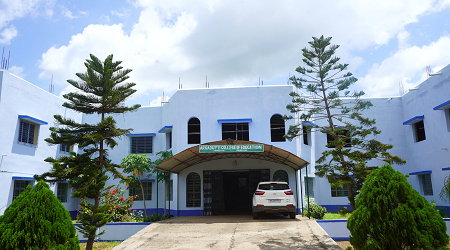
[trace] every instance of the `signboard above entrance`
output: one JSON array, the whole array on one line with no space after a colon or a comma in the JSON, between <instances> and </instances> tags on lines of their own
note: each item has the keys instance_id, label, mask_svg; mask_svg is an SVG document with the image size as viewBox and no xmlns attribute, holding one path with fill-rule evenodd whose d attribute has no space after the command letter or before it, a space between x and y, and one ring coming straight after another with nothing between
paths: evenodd
<instances>
[{"instance_id":1,"label":"signboard above entrance","mask_svg":"<svg viewBox=\"0 0 450 250\"><path fill-rule=\"evenodd\" d=\"M199 148L199 152L202 153L216 153L237 152L264 152L264 145L262 144L249 144L245 145L200 145Z\"/></svg>"}]
</instances>

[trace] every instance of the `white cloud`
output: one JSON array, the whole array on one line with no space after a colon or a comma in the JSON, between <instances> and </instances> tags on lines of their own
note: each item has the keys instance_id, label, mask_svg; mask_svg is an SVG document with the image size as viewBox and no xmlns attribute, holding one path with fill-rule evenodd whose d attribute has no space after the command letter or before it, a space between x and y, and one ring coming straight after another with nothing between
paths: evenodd
<instances>
[{"instance_id":1,"label":"white cloud","mask_svg":"<svg viewBox=\"0 0 450 250\"><path fill-rule=\"evenodd\" d=\"M78 11L78 13L84 16L87 16L88 14L88 12L84 11Z\"/></svg>"},{"instance_id":2,"label":"white cloud","mask_svg":"<svg viewBox=\"0 0 450 250\"><path fill-rule=\"evenodd\" d=\"M406 92L422 82L426 79L426 66L431 65L434 71L441 69L449 63L448 58L450 58L450 36L443 36L437 41L425 46L421 47L414 46L399 50L380 64L373 65L368 74L363 78L359 79L358 84L365 89L367 96L395 96L399 95L399 82L402 82Z\"/></svg>"},{"instance_id":3,"label":"white cloud","mask_svg":"<svg viewBox=\"0 0 450 250\"><path fill-rule=\"evenodd\" d=\"M68 10L67 10L63 12L63 15L68 18L70 19L74 19L79 17L78 16L74 16L72 12Z\"/></svg>"},{"instance_id":4,"label":"white cloud","mask_svg":"<svg viewBox=\"0 0 450 250\"><path fill-rule=\"evenodd\" d=\"M13 38L17 36L18 32L14 25L11 25L11 26L2 30L0 34L0 44L4 44L8 45Z\"/></svg>"},{"instance_id":5,"label":"white cloud","mask_svg":"<svg viewBox=\"0 0 450 250\"><path fill-rule=\"evenodd\" d=\"M121 12L112 10L111 13L113 15L117 16L121 18L125 18L129 17L130 13L130 11L129 10L125 10Z\"/></svg>"},{"instance_id":6,"label":"white cloud","mask_svg":"<svg viewBox=\"0 0 450 250\"><path fill-rule=\"evenodd\" d=\"M22 67L13 66L9 68L8 71L13 74L23 79L25 76L24 72L23 74L24 68Z\"/></svg>"},{"instance_id":7,"label":"white cloud","mask_svg":"<svg viewBox=\"0 0 450 250\"><path fill-rule=\"evenodd\" d=\"M47 17L49 14L49 10L52 9L54 4L52 0L46 0L48 1L42 0L0 0L0 29L6 26L11 21L15 19L23 17L28 14L33 13L31 14L37 15L42 12L42 13L46 13Z\"/></svg>"},{"instance_id":8,"label":"white cloud","mask_svg":"<svg viewBox=\"0 0 450 250\"><path fill-rule=\"evenodd\" d=\"M159 96L154 99L150 101L148 106L153 107L157 107L162 105L162 101L165 102L169 101L170 97L168 96L164 96L164 99L162 100L163 97L161 96Z\"/></svg>"},{"instance_id":9,"label":"white cloud","mask_svg":"<svg viewBox=\"0 0 450 250\"><path fill-rule=\"evenodd\" d=\"M397 34L398 44L399 42L399 48L402 49L409 47L408 42L409 36L410 38L410 33L404 29Z\"/></svg>"},{"instance_id":10,"label":"white cloud","mask_svg":"<svg viewBox=\"0 0 450 250\"><path fill-rule=\"evenodd\" d=\"M313 36L334 36L332 42L342 46L338 52L343 62L350 62L353 69L363 62L362 58L352 56L349 51L387 44L391 39L398 38L402 46L408 48L405 30L406 25L417 21L419 16L447 7L446 2L433 0L333 1L297 1L291 0L276 2L265 0L255 0L241 1L235 0L195 1L138 0L135 4L142 9L138 21L129 32L125 32L122 25L88 25L81 34L74 35L67 46L53 47L43 54L39 66L42 70L41 77L48 78L52 73L59 78L61 83L66 79L72 78L76 72L84 72L83 62L91 52L103 60L109 54L113 53L116 60L121 60L126 68L133 69L131 80L137 83L138 93L171 93L177 89L179 76L185 88L203 87L206 74L212 86L254 85L259 77L268 81L292 73L297 66L301 64L301 50ZM103 23L110 23L109 17L104 15L100 18Z\"/></svg>"}]
</instances>

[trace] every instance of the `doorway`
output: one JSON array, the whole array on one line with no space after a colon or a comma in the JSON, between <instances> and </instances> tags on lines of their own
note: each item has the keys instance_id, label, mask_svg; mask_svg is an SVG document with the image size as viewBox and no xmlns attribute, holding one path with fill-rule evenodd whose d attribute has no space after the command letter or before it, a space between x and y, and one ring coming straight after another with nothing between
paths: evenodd
<instances>
[{"instance_id":1,"label":"doorway","mask_svg":"<svg viewBox=\"0 0 450 250\"><path fill-rule=\"evenodd\" d=\"M204 191L204 215L208 215L251 214L252 198L253 193L256 189L257 185L260 181L270 181L270 169L264 169L262 170L249 170L227 171L204 171L203 175L204 177L203 187Z\"/></svg>"}]
</instances>

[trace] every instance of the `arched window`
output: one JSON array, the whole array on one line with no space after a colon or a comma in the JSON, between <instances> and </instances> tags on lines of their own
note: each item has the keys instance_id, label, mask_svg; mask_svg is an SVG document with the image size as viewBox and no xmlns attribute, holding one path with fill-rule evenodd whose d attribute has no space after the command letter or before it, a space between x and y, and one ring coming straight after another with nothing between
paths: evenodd
<instances>
[{"instance_id":1,"label":"arched window","mask_svg":"<svg viewBox=\"0 0 450 250\"><path fill-rule=\"evenodd\" d=\"M194 117L188 121L188 144L200 144L200 121L198 118Z\"/></svg>"},{"instance_id":2,"label":"arched window","mask_svg":"<svg viewBox=\"0 0 450 250\"><path fill-rule=\"evenodd\" d=\"M287 140L283 137L285 134L285 125L284 120L283 120L281 115L276 114L272 116L270 120L271 134L271 142L284 142Z\"/></svg>"},{"instance_id":3,"label":"arched window","mask_svg":"<svg viewBox=\"0 0 450 250\"><path fill-rule=\"evenodd\" d=\"M287 172L283 170L277 170L273 175L273 181L281 181L289 183L289 180Z\"/></svg>"},{"instance_id":4,"label":"arched window","mask_svg":"<svg viewBox=\"0 0 450 250\"><path fill-rule=\"evenodd\" d=\"M187 176L186 181L186 207L201 207L201 182L200 175L196 173L191 173Z\"/></svg>"}]
</instances>

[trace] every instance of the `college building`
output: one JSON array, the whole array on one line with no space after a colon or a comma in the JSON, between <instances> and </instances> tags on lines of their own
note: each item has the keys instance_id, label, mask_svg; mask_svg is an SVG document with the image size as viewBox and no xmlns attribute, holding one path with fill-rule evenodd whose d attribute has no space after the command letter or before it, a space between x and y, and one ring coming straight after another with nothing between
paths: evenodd
<instances>
[{"instance_id":1,"label":"college building","mask_svg":"<svg viewBox=\"0 0 450 250\"><path fill-rule=\"evenodd\" d=\"M160 151L171 150L174 156L158 166L162 170L171 172L165 198L163 183L156 184L156 175L143 179L145 195L135 200L133 209L143 209L144 198L149 214L156 211L163 212L164 203L172 216L236 214L251 214L251 196L259 181L287 181L294 192L299 210L304 206L304 197L309 196L329 211L337 211L339 206L349 206L346 187L332 188L327 179L315 176L315 162L326 149L327 135L319 132L303 134L291 141L282 137L294 122L307 126L326 125L324 120L301 121L297 120L283 121L282 116L289 113L285 106L291 102L290 93L296 89L291 85L222 88L180 89L169 100L158 107L141 107L137 111L113 116L119 128L133 128L133 133L117 140L119 145L109 151L109 158L117 164L129 154L147 154L152 160L156 160ZM376 139L395 146L389 153L402 157L408 163L392 167L405 174L413 187L430 202L434 200L438 206L450 207L438 197L450 168L450 65L401 96L395 97L367 98L374 106L364 112L364 116L377 119L376 127L383 132ZM82 123L97 123L100 118L96 115L84 115L62 107L64 100L4 70L0 71L0 187L3 191L0 197L0 216L27 185L36 183L32 176L48 171L51 166L43 159L68 155L70 151L78 151L77 146L49 145L43 140L50 135L49 127L53 126L55 113ZM72 189L66 181L51 186L55 194L74 217L80 203L79 198L71 198ZM128 188L126 195L140 194L140 189ZM107 185L118 184L119 180L109 179ZM383 162L375 160L369 164L381 166Z\"/></svg>"}]
</instances>

